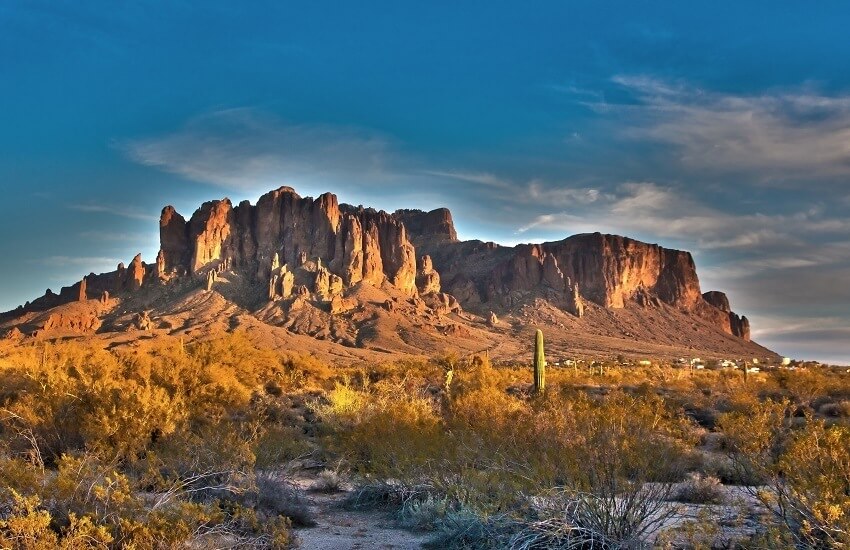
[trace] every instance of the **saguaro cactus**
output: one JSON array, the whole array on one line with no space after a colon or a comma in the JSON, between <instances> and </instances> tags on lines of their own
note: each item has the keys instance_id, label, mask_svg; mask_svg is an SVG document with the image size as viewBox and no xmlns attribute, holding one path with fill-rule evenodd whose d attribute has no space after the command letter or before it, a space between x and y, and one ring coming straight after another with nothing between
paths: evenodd
<instances>
[{"instance_id":1,"label":"saguaro cactus","mask_svg":"<svg viewBox=\"0 0 850 550\"><path fill-rule=\"evenodd\" d=\"M545 361L543 335L542 331L539 328L536 332L534 362L533 361L534 374L534 391L537 395L543 393L545 386Z\"/></svg>"}]
</instances>

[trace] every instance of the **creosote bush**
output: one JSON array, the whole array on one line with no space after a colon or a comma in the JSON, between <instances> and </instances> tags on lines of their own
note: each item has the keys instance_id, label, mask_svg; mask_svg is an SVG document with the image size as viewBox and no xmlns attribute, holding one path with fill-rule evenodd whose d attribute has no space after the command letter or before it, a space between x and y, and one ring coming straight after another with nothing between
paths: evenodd
<instances>
[{"instance_id":1,"label":"creosote bush","mask_svg":"<svg viewBox=\"0 0 850 550\"><path fill-rule=\"evenodd\" d=\"M300 490L286 479L291 464L335 465L317 478L314 488L329 491L357 484L345 498L348 507L381 509L409 529L432 531L434 548L632 548L671 540L662 534L684 503L737 505L725 484L740 484L734 491L749 491L777 520L745 535L751 547L840 548L847 545L850 426L843 407L850 399L848 377L836 371L755 372L745 386L738 371L675 369L658 365L623 367L605 359L596 368L547 366L545 393L534 396L529 364L493 365L487 356L440 358L348 367L330 366L313 357L288 355L257 349L242 334L189 345L164 344L133 351L104 351L73 342L0 347L0 547L53 548L134 548L218 547L224 543L253 547L283 548L294 544L293 527L314 522ZM684 530L713 541L718 532L692 525Z\"/></svg>"},{"instance_id":2,"label":"creosote bush","mask_svg":"<svg viewBox=\"0 0 850 550\"><path fill-rule=\"evenodd\" d=\"M288 373L302 363L269 351L256 349L242 334L236 334L193 345L162 344L138 352L111 352L73 342L19 346L0 352L0 538L0 547L39 548L161 548L192 544L216 546L221 537L256 546L282 548L292 544L291 522L305 522L306 505L293 496L288 507L270 506L268 498L248 498L252 495L265 495L254 471L259 457L264 468L279 468L281 463L311 451L298 420L280 411L284 392L297 392L306 385L327 383L316 378L317 367L302 369L295 383ZM271 381L280 391L278 396L266 390Z\"/></svg>"}]
</instances>

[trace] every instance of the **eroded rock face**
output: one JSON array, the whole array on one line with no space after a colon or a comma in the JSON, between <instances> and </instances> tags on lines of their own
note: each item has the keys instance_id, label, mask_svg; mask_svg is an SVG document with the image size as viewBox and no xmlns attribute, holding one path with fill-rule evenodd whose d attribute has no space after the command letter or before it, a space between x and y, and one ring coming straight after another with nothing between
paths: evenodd
<instances>
[{"instance_id":1,"label":"eroded rock face","mask_svg":"<svg viewBox=\"0 0 850 550\"><path fill-rule=\"evenodd\" d=\"M556 243L547 243L542 246L557 258L559 266L566 276L580 284L584 296L605 307L621 308L640 290L644 289L659 298L662 302L685 309L691 309L696 305L701 295L695 267L691 254L687 252L663 248L657 245L649 244L618 236L595 233L575 236Z\"/></svg>"},{"instance_id":2,"label":"eroded rock face","mask_svg":"<svg viewBox=\"0 0 850 550\"><path fill-rule=\"evenodd\" d=\"M584 309L585 307L579 291L579 287L578 283L568 284L567 289L567 310L579 318L584 317Z\"/></svg>"},{"instance_id":3,"label":"eroded rock face","mask_svg":"<svg viewBox=\"0 0 850 550\"><path fill-rule=\"evenodd\" d=\"M55 330L76 332L80 333L93 332L100 328L101 321L94 312L89 312L73 313L64 312L60 313L52 313L46 320L42 330L49 331Z\"/></svg>"},{"instance_id":4,"label":"eroded rock face","mask_svg":"<svg viewBox=\"0 0 850 550\"><path fill-rule=\"evenodd\" d=\"M420 294L439 293L441 290L439 273L433 268L433 264L430 256L425 255L420 258L419 267L416 278L416 287Z\"/></svg>"},{"instance_id":5,"label":"eroded rock face","mask_svg":"<svg viewBox=\"0 0 850 550\"><path fill-rule=\"evenodd\" d=\"M727 296L725 293L718 291L710 291L703 294L705 301L724 312L730 312L731 310L729 301Z\"/></svg>"},{"instance_id":6,"label":"eroded rock face","mask_svg":"<svg viewBox=\"0 0 850 550\"><path fill-rule=\"evenodd\" d=\"M404 223L412 235L426 239L432 239L440 241L455 242L458 240L451 213L447 208L439 208L429 212L425 212L421 210L409 209L398 210L393 214Z\"/></svg>"},{"instance_id":7,"label":"eroded rock face","mask_svg":"<svg viewBox=\"0 0 850 550\"><path fill-rule=\"evenodd\" d=\"M181 230L181 217L171 208L164 209L160 224L163 254L167 270L173 262L194 272L216 261L236 260L239 265L250 262L271 267L257 272L261 279L268 277L280 264L304 266L310 258L324 264L332 274L339 276L347 286L363 281L376 285L387 281L405 291L414 292L416 274L415 251L407 236L404 224L390 214L339 204L335 195L327 193L315 199L301 197L291 188L283 187L261 196L255 207L244 201L235 210L228 199L204 203Z\"/></svg>"},{"instance_id":8,"label":"eroded rock face","mask_svg":"<svg viewBox=\"0 0 850 550\"><path fill-rule=\"evenodd\" d=\"M161 248L156 258L156 274L157 278L161 279L165 279L167 276L167 271L165 259L165 254Z\"/></svg>"},{"instance_id":9,"label":"eroded rock face","mask_svg":"<svg viewBox=\"0 0 850 550\"><path fill-rule=\"evenodd\" d=\"M141 258L141 254L137 254L133 259L127 271L127 276L124 287L134 291L141 288L143 284L146 271Z\"/></svg>"},{"instance_id":10,"label":"eroded rock face","mask_svg":"<svg viewBox=\"0 0 850 550\"><path fill-rule=\"evenodd\" d=\"M153 328L153 324L148 311L141 311L143 312L137 313L134 319L134 327L139 330L145 331L149 331Z\"/></svg>"},{"instance_id":11,"label":"eroded rock face","mask_svg":"<svg viewBox=\"0 0 850 550\"><path fill-rule=\"evenodd\" d=\"M672 250L622 237L597 233L570 237L562 241L533 245L518 245L509 258L494 267L487 286L487 301L497 300L516 292L545 292L550 289L562 294L569 307L578 316L580 298L585 298L607 308L621 308L645 292L662 302L686 310L693 309L701 300L699 283L691 255L687 252ZM436 267L445 275L441 266Z\"/></svg>"},{"instance_id":12,"label":"eroded rock face","mask_svg":"<svg viewBox=\"0 0 850 550\"><path fill-rule=\"evenodd\" d=\"M79 284L78 301L87 301L87 279L84 277Z\"/></svg>"},{"instance_id":13,"label":"eroded rock face","mask_svg":"<svg viewBox=\"0 0 850 550\"><path fill-rule=\"evenodd\" d=\"M174 269L184 268L188 265L191 252L188 235L188 228L185 218L176 211L173 206L168 205L162 210L159 223L160 233L160 250L162 258L162 270L159 271L160 264L159 257L157 263L159 275L163 275Z\"/></svg>"},{"instance_id":14,"label":"eroded rock face","mask_svg":"<svg viewBox=\"0 0 850 550\"><path fill-rule=\"evenodd\" d=\"M739 316L736 314L730 312L730 326L732 334L741 338L746 341L750 341L751 336L750 332L750 323L746 316Z\"/></svg>"},{"instance_id":15,"label":"eroded rock face","mask_svg":"<svg viewBox=\"0 0 850 550\"><path fill-rule=\"evenodd\" d=\"M711 311L703 315L713 320L717 319L716 323L726 332L735 336L742 338L746 341L750 341L750 327L749 320L744 316L740 316L731 310L730 304L728 298L725 293L718 291L709 291L702 295L703 299L711 306L716 309L718 313Z\"/></svg>"},{"instance_id":16,"label":"eroded rock face","mask_svg":"<svg viewBox=\"0 0 850 550\"><path fill-rule=\"evenodd\" d=\"M314 286L314 291L322 300L329 300L334 296L339 295L343 290L343 282L342 278L325 268L321 267L317 270Z\"/></svg>"},{"instance_id":17,"label":"eroded rock face","mask_svg":"<svg viewBox=\"0 0 850 550\"><path fill-rule=\"evenodd\" d=\"M206 202L193 215L189 222L189 241L191 249L190 260L191 271L196 271L217 260L221 260L234 255L233 236L235 224L235 217L231 203L228 198L223 200Z\"/></svg>"},{"instance_id":18,"label":"eroded rock face","mask_svg":"<svg viewBox=\"0 0 850 550\"><path fill-rule=\"evenodd\" d=\"M594 315L598 308L640 307L650 310L671 307L697 314L729 334L749 339L749 321L733 312L725 295L715 291L702 295L691 254L617 236L597 233L572 236L562 241L506 247L479 241L458 241L449 210L397 210L394 214L338 203L337 197L329 192L316 198L300 197L292 188L282 187L263 195L254 206L245 200L234 208L228 199L206 202L187 220L172 207L165 207L160 218L160 249L155 265L147 268L138 254L126 268L121 264L115 272L88 276L79 284L63 288L59 294L48 293L23 307L23 311L43 310L108 291L135 307L157 297L156 289L188 280L181 275L190 274L197 285L211 289L217 273L228 272L248 300L294 299L339 312L357 292L352 287L361 283L384 288L395 301L385 303L387 310L406 303L424 315L460 312L465 308L485 317L492 311L510 314L541 299L577 317ZM149 285L135 302L129 294Z\"/></svg>"}]
</instances>

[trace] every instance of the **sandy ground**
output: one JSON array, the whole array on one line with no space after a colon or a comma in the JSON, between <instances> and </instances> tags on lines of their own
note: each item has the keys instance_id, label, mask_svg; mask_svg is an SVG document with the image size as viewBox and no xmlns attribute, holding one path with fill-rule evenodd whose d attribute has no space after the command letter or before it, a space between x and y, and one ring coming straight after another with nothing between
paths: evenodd
<instances>
[{"instance_id":1,"label":"sandy ground","mask_svg":"<svg viewBox=\"0 0 850 550\"><path fill-rule=\"evenodd\" d=\"M307 550L392 549L419 549L428 538L428 534L418 534L394 528L391 520L382 511L352 511L344 509L342 505L347 495L347 491L327 494L307 491L307 497L310 507L314 510L318 526L298 529L296 533L300 542L299 548ZM311 480L299 480L297 484L309 489Z\"/></svg>"}]
</instances>

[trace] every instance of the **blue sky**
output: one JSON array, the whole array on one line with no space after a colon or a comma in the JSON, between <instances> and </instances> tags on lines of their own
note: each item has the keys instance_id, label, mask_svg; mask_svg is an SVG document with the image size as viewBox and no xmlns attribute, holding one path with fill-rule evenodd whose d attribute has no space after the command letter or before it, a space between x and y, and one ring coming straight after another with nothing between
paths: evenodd
<instances>
[{"instance_id":1,"label":"blue sky","mask_svg":"<svg viewBox=\"0 0 850 550\"><path fill-rule=\"evenodd\" d=\"M0 183L5 199L0 223L0 311L74 281L90 271L106 271L140 251L151 262L157 250L157 217L163 204L172 203L187 217L201 201L223 197L255 200L262 192L286 183L306 195L332 190L344 201L386 208L449 206L462 237L512 243L558 239L584 231L614 232L693 251L704 288L726 290L736 310L751 317L755 339L787 355L850 363L850 57L846 29L850 8L843 2L535 2L532 8L501 2L233 3L9 1L0 4Z\"/></svg>"}]
</instances>

